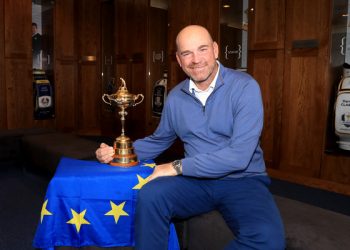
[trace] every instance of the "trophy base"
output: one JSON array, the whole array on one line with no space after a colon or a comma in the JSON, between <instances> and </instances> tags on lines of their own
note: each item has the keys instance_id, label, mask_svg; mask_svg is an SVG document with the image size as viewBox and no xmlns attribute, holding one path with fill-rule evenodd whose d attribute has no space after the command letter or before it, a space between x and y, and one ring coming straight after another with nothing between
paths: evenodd
<instances>
[{"instance_id":1,"label":"trophy base","mask_svg":"<svg viewBox=\"0 0 350 250\"><path fill-rule=\"evenodd\" d=\"M114 149L115 153L113 157L113 160L109 163L111 166L126 167L130 167L138 165L138 160L136 154L134 154L134 149L132 145L132 141L127 137L124 135L122 135L117 138L116 139L114 143Z\"/></svg>"},{"instance_id":2,"label":"trophy base","mask_svg":"<svg viewBox=\"0 0 350 250\"><path fill-rule=\"evenodd\" d=\"M113 160L109 163L111 166L120 167L130 167L138 165L139 162L137 161L125 162L127 163L123 162L120 162L120 158L117 157L119 156L115 156L115 158L113 158Z\"/></svg>"}]
</instances>

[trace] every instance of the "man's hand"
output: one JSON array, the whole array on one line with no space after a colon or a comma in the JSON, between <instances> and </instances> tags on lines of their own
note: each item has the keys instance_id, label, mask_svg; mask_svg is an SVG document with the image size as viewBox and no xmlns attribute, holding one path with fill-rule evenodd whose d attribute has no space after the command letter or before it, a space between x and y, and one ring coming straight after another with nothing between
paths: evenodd
<instances>
[{"instance_id":1,"label":"man's hand","mask_svg":"<svg viewBox=\"0 0 350 250\"><path fill-rule=\"evenodd\" d=\"M158 177L165 176L176 176L177 174L175 170L172 165L172 163L165 163L167 164L157 165L155 168L153 172L148 178L147 177L148 181L150 181Z\"/></svg>"},{"instance_id":2,"label":"man's hand","mask_svg":"<svg viewBox=\"0 0 350 250\"><path fill-rule=\"evenodd\" d=\"M96 158L102 163L108 163L113 160L114 151L113 147L110 146L104 143L101 143L99 148L96 150L95 155L96 153Z\"/></svg>"}]
</instances>

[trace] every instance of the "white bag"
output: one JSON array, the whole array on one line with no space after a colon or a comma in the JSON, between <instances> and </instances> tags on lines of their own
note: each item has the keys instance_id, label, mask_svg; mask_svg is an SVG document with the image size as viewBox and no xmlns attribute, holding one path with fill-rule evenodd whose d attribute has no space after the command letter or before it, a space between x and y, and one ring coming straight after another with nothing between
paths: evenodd
<instances>
[{"instance_id":1,"label":"white bag","mask_svg":"<svg viewBox=\"0 0 350 250\"><path fill-rule=\"evenodd\" d=\"M344 67L343 77L339 84L337 93L337 97L335 103L335 133L340 137L338 142L339 148L346 150L350 150L350 68Z\"/></svg>"}]
</instances>

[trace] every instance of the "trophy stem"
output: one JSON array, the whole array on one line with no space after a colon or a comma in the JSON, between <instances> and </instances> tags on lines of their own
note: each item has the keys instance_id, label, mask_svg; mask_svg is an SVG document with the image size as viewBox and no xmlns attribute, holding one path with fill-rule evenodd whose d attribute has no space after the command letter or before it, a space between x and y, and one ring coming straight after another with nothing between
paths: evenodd
<instances>
[{"instance_id":1,"label":"trophy stem","mask_svg":"<svg viewBox=\"0 0 350 250\"><path fill-rule=\"evenodd\" d=\"M121 117L120 116L121 124L121 135L124 136L125 134L125 117L127 114L127 112L126 112L124 107L121 107L121 111L119 113Z\"/></svg>"}]
</instances>

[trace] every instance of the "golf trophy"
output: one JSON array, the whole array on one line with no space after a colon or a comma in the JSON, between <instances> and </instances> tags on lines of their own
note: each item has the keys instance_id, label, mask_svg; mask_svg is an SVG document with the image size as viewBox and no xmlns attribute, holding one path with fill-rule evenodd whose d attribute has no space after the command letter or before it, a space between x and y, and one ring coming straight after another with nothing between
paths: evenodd
<instances>
[{"instance_id":1,"label":"golf trophy","mask_svg":"<svg viewBox=\"0 0 350 250\"><path fill-rule=\"evenodd\" d=\"M117 92L113 94L103 94L102 99L106 104L110 105L114 104L121 110L117 113L120 115L121 125L121 135L115 139L113 147L115 152L113 158L109 165L115 166L124 167L129 167L134 166L138 164L138 160L133 147L131 139L125 135L125 118L127 114L126 109L129 107L133 107L139 104L143 101L144 97L142 94L135 95L128 92L124 78L120 78L122 83Z\"/></svg>"}]
</instances>

